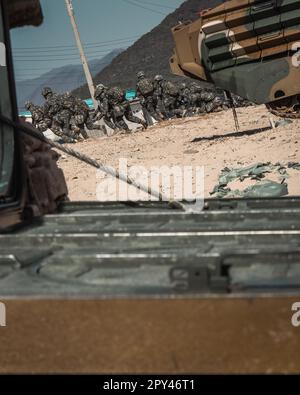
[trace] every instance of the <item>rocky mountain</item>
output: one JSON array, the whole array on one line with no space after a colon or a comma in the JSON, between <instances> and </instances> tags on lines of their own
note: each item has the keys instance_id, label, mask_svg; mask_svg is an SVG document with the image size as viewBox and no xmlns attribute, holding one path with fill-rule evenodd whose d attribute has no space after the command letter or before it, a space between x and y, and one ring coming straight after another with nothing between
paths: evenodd
<instances>
[{"instance_id":1,"label":"rocky mountain","mask_svg":"<svg viewBox=\"0 0 300 395\"><path fill-rule=\"evenodd\" d=\"M69 65L53 69L37 78L28 80L17 81L16 85L17 89L18 106L20 110L23 110L25 101L29 100L36 104L40 104L44 101L40 94L43 87L47 86L51 87L55 91L59 93L70 91L82 85L85 81L82 65L78 64L79 65ZM123 51L123 49L115 49L101 59L93 60L89 62L91 74L94 76L109 64L110 64L113 59ZM87 91L86 98L90 96Z\"/></svg>"},{"instance_id":2,"label":"rocky mountain","mask_svg":"<svg viewBox=\"0 0 300 395\"><path fill-rule=\"evenodd\" d=\"M211 8L220 4L226 0L186 0L180 7L170 14L156 27L151 31L143 36L130 47L114 59L111 64L103 69L94 79L97 84L101 82L107 85L119 85L124 88L135 88L136 76L137 71L142 70L152 76L160 74L167 78L174 80L179 78L170 73L169 66L169 59L173 51L174 45L171 29L173 27L181 21L192 20L196 20L199 16L199 12L205 9ZM86 84L73 92L81 97L85 97L89 94Z\"/></svg>"}]
</instances>

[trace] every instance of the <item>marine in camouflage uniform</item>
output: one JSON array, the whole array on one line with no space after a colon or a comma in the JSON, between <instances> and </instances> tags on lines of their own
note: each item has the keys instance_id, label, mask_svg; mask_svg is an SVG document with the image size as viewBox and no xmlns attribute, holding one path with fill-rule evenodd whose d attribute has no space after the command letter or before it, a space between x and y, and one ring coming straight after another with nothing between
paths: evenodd
<instances>
[{"instance_id":1,"label":"marine in camouflage uniform","mask_svg":"<svg viewBox=\"0 0 300 395\"><path fill-rule=\"evenodd\" d=\"M126 122L125 123L124 116L128 121L142 125L145 129L147 126L147 122L133 115L130 104L126 99L126 95L124 91L119 87L113 87L107 90L107 96L109 108L112 114L113 121L117 128L122 129L120 130L130 131L130 129Z\"/></svg>"},{"instance_id":2,"label":"marine in camouflage uniform","mask_svg":"<svg viewBox=\"0 0 300 395\"><path fill-rule=\"evenodd\" d=\"M191 107L191 92L189 88L186 83L181 83L179 86L179 91L176 105L177 109L176 113L180 116L183 117L187 115Z\"/></svg>"},{"instance_id":3,"label":"marine in camouflage uniform","mask_svg":"<svg viewBox=\"0 0 300 395\"><path fill-rule=\"evenodd\" d=\"M194 83L190 85L191 96L190 94L191 104L191 112L194 114L209 113L215 111L220 105L220 98L212 91L208 89L202 89L198 84Z\"/></svg>"},{"instance_id":4,"label":"marine in camouflage uniform","mask_svg":"<svg viewBox=\"0 0 300 395\"><path fill-rule=\"evenodd\" d=\"M106 132L105 127L97 124L94 124L90 114L90 110L87 104L81 99L67 93L62 95L62 99L63 107L71 112L72 116L71 121L72 126L72 130L77 134L77 138L81 134L84 139L88 139L89 137L85 129L85 126L89 130L101 130Z\"/></svg>"},{"instance_id":5,"label":"marine in camouflage uniform","mask_svg":"<svg viewBox=\"0 0 300 395\"><path fill-rule=\"evenodd\" d=\"M70 110L64 108L63 99L61 95L54 94L50 87L45 87L42 91L42 96L45 98L44 111L45 116L50 119L52 123L50 128L52 132L61 138L64 142L68 143L75 142L77 137L75 133L70 130L70 125L72 114Z\"/></svg>"},{"instance_id":6,"label":"marine in camouflage uniform","mask_svg":"<svg viewBox=\"0 0 300 395\"><path fill-rule=\"evenodd\" d=\"M98 102L98 106L94 114L93 120L102 119L103 119L106 125L113 130L116 130L117 128L112 119L112 112L110 108L109 107L109 103L107 95L108 88L103 85L104 84L99 84L96 88L95 90L94 97L97 101Z\"/></svg>"},{"instance_id":7,"label":"marine in camouflage uniform","mask_svg":"<svg viewBox=\"0 0 300 395\"><path fill-rule=\"evenodd\" d=\"M32 102L28 101L25 104L25 109L31 113L32 117L32 124L35 128L41 132L45 132L49 127L51 127L52 122L51 119L45 117L45 115L42 107L34 105Z\"/></svg>"},{"instance_id":8,"label":"marine in camouflage uniform","mask_svg":"<svg viewBox=\"0 0 300 395\"><path fill-rule=\"evenodd\" d=\"M167 117L171 118L175 116L180 115L180 111L177 111L177 104L178 96L179 92L177 87L172 82L168 81L164 81L162 84L163 103Z\"/></svg>"},{"instance_id":9,"label":"marine in camouflage uniform","mask_svg":"<svg viewBox=\"0 0 300 395\"><path fill-rule=\"evenodd\" d=\"M201 114L206 112L205 102L203 100L202 92L202 88L197 84L196 83L192 83L190 87L190 106L189 115Z\"/></svg>"},{"instance_id":10,"label":"marine in camouflage uniform","mask_svg":"<svg viewBox=\"0 0 300 395\"><path fill-rule=\"evenodd\" d=\"M157 105L157 101L156 97L154 93L154 83L150 79L146 77L144 72L141 71L137 73L137 86L136 84L137 97L139 98L143 111L144 117L146 120L148 125L153 125L152 119L151 119L148 114L157 121L161 121L162 119L161 115L156 111Z\"/></svg>"},{"instance_id":11,"label":"marine in camouflage uniform","mask_svg":"<svg viewBox=\"0 0 300 395\"><path fill-rule=\"evenodd\" d=\"M164 106L163 95L163 87L164 79L162 75L156 75L154 78L154 101L156 105L156 109L155 107L156 112L160 115L161 119L166 119L167 117L166 111Z\"/></svg>"},{"instance_id":12,"label":"marine in camouflage uniform","mask_svg":"<svg viewBox=\"0 0 300 395\"><path fill-rule=\"evenodd\" d=\"M163 117L165 119L171 118L175 116L181 116L182 110L178 108L178 99L179 91L177 87L172 83L165 80L161 75L157 75L154 79L154 97L156 98L157 106L157 110Z\"/></svg>"}]
</instances>

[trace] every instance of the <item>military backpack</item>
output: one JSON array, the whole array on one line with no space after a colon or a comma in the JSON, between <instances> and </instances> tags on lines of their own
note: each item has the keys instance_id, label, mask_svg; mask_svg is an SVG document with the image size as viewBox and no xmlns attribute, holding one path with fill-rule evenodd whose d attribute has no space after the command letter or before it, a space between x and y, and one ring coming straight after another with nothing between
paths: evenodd
<instances>
[{"instance_id":1,"label":"military backpack","mask_svg":"<svg viewBox=\"0 0 300 395\"><path fill-rule=\"evenodd\" d=\"M165 83L164 88L164 94L166 94L170 96L176 97L179 93L178 88L171 82L169 81Z\"/></svg>"}]
</instances>

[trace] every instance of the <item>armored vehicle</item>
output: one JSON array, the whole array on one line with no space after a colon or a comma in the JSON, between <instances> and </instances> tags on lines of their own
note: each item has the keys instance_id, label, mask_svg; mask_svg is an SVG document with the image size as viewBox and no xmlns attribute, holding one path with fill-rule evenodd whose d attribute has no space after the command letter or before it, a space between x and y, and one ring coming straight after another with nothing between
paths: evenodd
<instances>
[{"instance_id":1,"label":"armored vehicle","mask_svg":"<svg viewBox=\"0 0 300 395\"><path fill-rule=\"evenodd\" d=\"M9 27L41 23L42 15L38 0L0 0L0 42L5 48L5 58L0 67L1 94L0 99L0 341L0 372L190 372L300 372L298 312L300 297L300 197L276 199L207 199L202 210L196 213L176 204L167 202L68 202L64 177L56 164L57 152L50 149L46 141L41 141L33 129L18 118L9 34Z\"/></svg>"},{"instance_id":2,"label":"armored vehicle","mask_svg":"<svg viewBox=\"0 0 300 395\"><path fill-rule=\"evenodd\" d=\"M296 118L300 117L299 113L300 73L300 59L299 55L300 41L300 0L230 0L210 10L203 11L200 18L193 23L187 22L173 28L173 34L176 44L176 48L170 62L173 73L207 81L227 91L232 92L257 104L266 104L270 111L276 115L283 117Z\"/></svg>"}]
</instances>

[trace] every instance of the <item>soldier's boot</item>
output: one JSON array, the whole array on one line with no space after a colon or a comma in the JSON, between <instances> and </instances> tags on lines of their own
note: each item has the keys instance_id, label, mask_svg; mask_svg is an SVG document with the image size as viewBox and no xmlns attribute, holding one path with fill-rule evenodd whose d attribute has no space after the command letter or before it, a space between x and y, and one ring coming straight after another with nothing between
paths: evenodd
<instances>
[{"instance_id":1,"label":"soldier's boot","mask_svg":"<svg viewBox=\"0 0 300 395\"><path fill-rule=\"evenodd\" d=\"M151 126L154 124L151 116L147 109L144 106L142 109L143 112L143 116L147 125L148 126L146 127Z\"/></svg>"},{"instance_id":2,"label":"soldier's boot","mask_svg":"<svg viewBox=\"0 0 300 395\"><path fill-rule=\"evenodd\" d=\"M141 125L143 130L148 128L148 126L147 122L139 119L139 122L134 122L137 123L139 125Z\"/></svg>"},{"instance_id":3,"label":"soldier's boot","mask_svg":"<svg viewBox=\"0 0 300 395\"><path fill-rule=\"evenodd\" d=\"M97 124L93 122L91 118L90 117L86 120L85 124L88 130L99 130L103 131L103 129L102 125Z\"/></svg>"},{"instance_id":4,"label":"soldier's boot","mask_svg":"<svg viewBox=\"0 0 300 395\"><path fill-rule=\"evenodd\" d=\"M156 113L157 113L160 120L161 121L165 120L166 118L163 114L159 109L156 109Z\"/></svg>"},{"instance_id":5,"label":"soldier's boot","mask_svg":"<svg viewBox=\"0 0 300 395\"><path fill-rule=\"evenodd\" d=\"M36 126L36 129L42 134L47 131L47 128L43 122L39 122Z\"/></svg>"},{"instance_id":6,"label":"soldier's boot","mask_svg":"<svg viewBox=\"0 0 300 395\"><path fill-rule=\"evenodd\" d=\"M74 142L73 139L70 138L65 135L58 125L54 125L51 127L51 131L57 136L65 143L72 143Z\"/></svg>"},{"instance_id":7,"label":"soldier's boot","mask_svg":"<svg viewBox=\"0 0 300 395\"><path fill-rule=\"evenodd\" d=\"M107 126L113 130L116 130L117 128L115 124L108 118L104 117L104 121Z\"/></svg>"},{"instance_id":8,"label":"soldier's boot","mask_svg":"<svg viewBox=\"0 0 300 395\"><path fill-rule=\"evenodd\" d=\"M131 131L129 127L126 122L122 119L118 120L116 120L116 123L115 121L117 128L118 128L123 131L127 132L127 133Z\"/></svg>"},{"instance_id":9,"label":"soldier's boot","mask_svg":"<svg viewBox=\"0 0 300 395\"><path fill-rule=\"evenodd\" d=\"M131 113L130 114L126 114L128 115L126 116L127 120L133 123L135 123L141 125L142 125L143 129L145 129L149 126L148 125L146 121L139 118L135 116Z\"/></svg>"},{"instance_id":10,"label":"soldier's boot","mask_svg":"<svg viewBox=\"0 0 300 395\"><path fill-rule=\"evenodd\" d=\"M80 127L80 133L84 140L89 139L89 137L84 127L84 125L81 129Z\"/></svg>"},{"instance_id":11,"label":"soldier's boot","mask_svg":"<svg viewBox=\"0 0 300 395\"><path fill-rule=\"evenodd\" d=\"M164 120L164 116L163 118L162 114L156 112L157 120L158 122L162 122Z\"/></svg>"},{"instance_id":12,"label":"soldier's boot","mask_svg":"<svg viewBox=\"0 0 300 395\"><path fill-rule=\"evenodd\" d=\"M142 126L143 129L147 129L148 128L148 124L147 121L141 119L137 117L133 116L132 118L130 117L127 119L130 121L138 124Z\"/></svg>"},{"instance_id":13,"label":"soldier's boot","mask_svg":"<svg viewBox=\"0 0 300 395\"><path fill-rule=\"evenodd\" d=\"M54 134L55 134L59 137L60 137L63 142L66 143L74 143L74 139L71 138L65 135L64 133L52 130Z\"/></svg>"},{"instance_id":14,"label":"soldier's boot","mask_svg":"<svg viewBox=\"0 0 300 395\"><path fill-rule=\"evenodd\" d=\"M71 124L70 126L70 130L72 134L73 137L70 137L76 140L76 142L78 141L82 141L85 139L82 136L82 128L84 132L84 126L76 124Z\"/></svg>"},{"instance_id":15,"label":"soldier's boot","mask_svg":"<svg viewBox=\"0 0 300 395\"><path fill-rule=\"evenodd\" d=\"M173 111L176 117L179 118L183 118L186 111L187 110L180 109L176 109Z\"/></svg>"},{"instance_id":16,"label":"soldier's boot","mask_svg":"<svg viewBox=\"0 0 300 395\"><path fill-rule=\"evenodd\" d=\"M64 135L62 136L61 137L64 143L75 143L76 141L76 140Z\"/></svg>"},{"instance_id":17,"label":"soldier's boot","mask_svg":"<svg viewBox=\"0 0 300 395\"><path fill-rule=\"evenodd\" d=\"M78 138L78 135L74 132L69 129L69 127L63 127L63 131L62 129L63 134L69 141L70 142L76 142Z\"/></svg>"},{"instance_id":18,"label":"soldier's boot","mask_svg":"<svg viewBox=\"0 0 300 395\"><path fill-rule=\"evenodd\" d=\"M98 130L103 132L107 135L108 134L105 125L103 125L93 124L93 127L91 129L88 127L89 130Z\"/></svg>"},{"instance_id":19,"label":"soldier's boot","mask_svg":"<svg viewBox=\"0 0 300 395\"><path fill-rule=\"evenodd\" d=\"M158 113L153 109L151 112L149 111L150 114L155 121L160 122L162 120Z\"/></svg>"}]
</instances>

